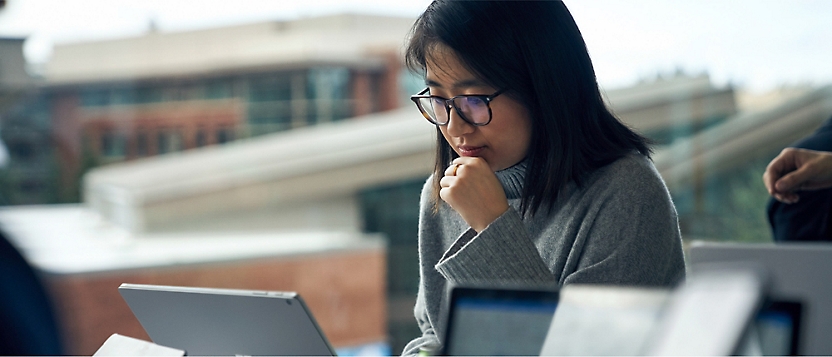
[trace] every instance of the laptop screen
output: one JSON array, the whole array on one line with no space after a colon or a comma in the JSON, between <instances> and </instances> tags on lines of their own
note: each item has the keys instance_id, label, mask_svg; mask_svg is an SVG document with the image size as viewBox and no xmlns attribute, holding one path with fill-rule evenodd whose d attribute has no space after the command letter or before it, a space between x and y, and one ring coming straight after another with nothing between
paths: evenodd
<instances>
[{"instance_id":1,"label":"laptop screen","mask_svg":"<svg viewBox=\"0 0 832 357\"><path fill-rule=\"evenodd\" d=\"M539 355L558 302L558 293L553 291L456 288L452 293L451 304L446 337L446 348L443 354L450 355Z\"/></svg>"},{"instance_id":2,"label":"laptop screen","mask_svg":"<svg viewBox=\"0 0 832 357\"><path fill-rule=\"evenodd\" d=\"M798 355L798 350L800 321L802 312L802 306L800 302L780 301L766 303L758 313L754 322L756 330L759 335L760 351L764 356L775 356Z\"/></svg>"}]
</instances>

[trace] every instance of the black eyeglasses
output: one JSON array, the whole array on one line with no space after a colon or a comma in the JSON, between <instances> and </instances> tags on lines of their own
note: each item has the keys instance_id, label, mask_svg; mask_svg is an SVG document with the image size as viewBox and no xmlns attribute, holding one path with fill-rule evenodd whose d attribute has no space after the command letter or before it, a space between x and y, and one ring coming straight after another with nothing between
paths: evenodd
<instances>
[{"instance_id":1,"label":"black eyeglasses","mask_svg":"<svg viewBox=\"0 0 832 357\"><path fill-rule=\"evenodd\" d=\"M450 111L452 107L466 123L476 126L483 126L489 124L492 118L491 108L489 103L496 97L506 91L500 90L491 95L461 95L448 99L438 96L424 95L430 90L426 87L424 90L415 95L410 96L412 100L426 119L437 126L443 126L448 124L450 115Z\"/></svg>"}]
</instances>

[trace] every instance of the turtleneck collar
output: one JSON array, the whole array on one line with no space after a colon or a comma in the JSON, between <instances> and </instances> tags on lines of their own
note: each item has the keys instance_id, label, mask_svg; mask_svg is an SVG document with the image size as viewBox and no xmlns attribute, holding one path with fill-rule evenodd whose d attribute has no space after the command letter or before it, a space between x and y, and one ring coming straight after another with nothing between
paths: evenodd
<instances>
[{"instance_id":1,"label":"turtleneck collar","mask_svg":"<svg viewBox=\"0 0 832 357\"><path fill-rule=\"evenodd\" d=\"M527 168L527 160L522 161L505 169L495 172L495 173L503 188L508 199L518 199L522 197L523 185L525 180L525 176Z\"/></svg>"}]
</instances>

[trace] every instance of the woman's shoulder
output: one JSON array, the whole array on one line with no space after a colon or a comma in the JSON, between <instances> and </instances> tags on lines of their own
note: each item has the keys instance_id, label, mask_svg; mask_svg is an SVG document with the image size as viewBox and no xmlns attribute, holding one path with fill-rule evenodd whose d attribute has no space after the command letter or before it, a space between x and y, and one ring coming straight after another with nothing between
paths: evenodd
<instances>
[{"instance_id":1,"label":"woman's shoulder","mask_svg":"<svg viewBox=\"0 0 832 357\"><path fill-rule=\"evenodd\" d=\"M623 156L602 168L607 170L614 174L619 173L628 172L634 174L641 174L653 176L658 174L658 173L651 159L645 155L637 152L633 152Z\"/></svg>"},{"instance_id":2,"label":"woman's shoulder","mask_svg":"<svg viewBox=\"0 0 832 357\"><path fill-rule=\"evenodd\" d=\"M630 153L605 166L598 169L591 175L587 183L587 188L591 188L607 190L612 190L623 193L627 193L653 191L657 193L666 193L667 189L665 184L658 171L650 158L640 153Z\"/></svg>"},{"instance_id":3,"label":"woman's shoulder","mask_svg":"<svg viewBox=\"0 0 832 357\"><path fill-rule=\"evenodd\" d=\"M428 177L425 181L422 187L421 194L422 197L430 196L432 193L434 188L433 187L433 180L434 174L432 174L428 176Z\"/></svg>"},{"instance_id":4,"label":"woman's shoulder","mask_svg":"<svg viewBox=\"0 0 832 357\"><path fill-rule=\"evenodd\" d=\"M434 174L431 174L425 181L422 187L420 195L420 210L425 211L433 209L434 204L433 200L435 199L434 191L435 189L433 180Z\"/></svg>"}]
</instances>

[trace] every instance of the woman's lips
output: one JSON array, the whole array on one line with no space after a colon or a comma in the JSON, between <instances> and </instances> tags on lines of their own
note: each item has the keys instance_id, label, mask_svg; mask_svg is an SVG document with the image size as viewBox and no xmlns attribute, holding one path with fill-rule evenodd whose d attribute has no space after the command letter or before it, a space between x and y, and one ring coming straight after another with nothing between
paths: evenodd
<instances>
[{"instance_id":1,"label":"woman's lips","mask_svg":"<svg viewBox=\"0 0 832 357\"><path fill-rule=\"evenodd\" d=\"M485 146L459 146L458 148L461 156L472 157L477 156L481 153L480 152L484 150Z\"/></svg>"}]
</instances>

